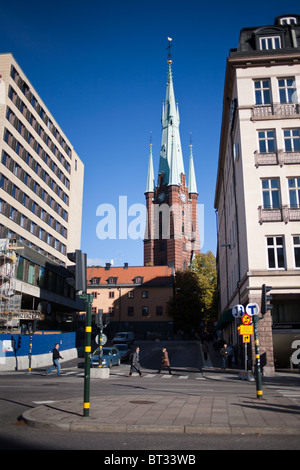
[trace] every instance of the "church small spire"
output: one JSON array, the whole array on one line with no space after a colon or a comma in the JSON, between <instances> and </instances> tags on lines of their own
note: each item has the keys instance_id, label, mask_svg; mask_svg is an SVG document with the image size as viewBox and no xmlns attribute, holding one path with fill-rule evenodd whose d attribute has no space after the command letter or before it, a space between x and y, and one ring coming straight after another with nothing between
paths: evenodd
<instances>
[{"instance_id":1,"label":"church small spire","mask_svg":"<svg viewBox=\"0 0 300 470\"><path fill-rule=\"evenodd\" d=\"M174 147L174 135L172 135L171 155L171 161L169 177L168 186L174 185L180 185L180 177L177 166L176 151Z\"/></svg>"},{"instance_id":2,"label":"church small spire","mask_svg":"<svg viewBox=\"0 0 300 470\"><path fill-rule=\"evenodd\" d=\"M150 133L149 156L148 171L147 178L147 182L146 189L145 193L153 192L154 194L155 190L155 186L154 171L153 165L152 146L152 133Z\"/></svg>"},{"instance_id":3,"label":"church small spire","mask_svg":"<svg viewBox=\"0 0 300 470\"><path fill-rule=\"evenodd\" d=\"M191 135L192 135L190 132L190 150L189 169L189 173L188 188L190 195L191 193L198 194L197 189L195 173L193 156L192 143L192 139Z\"/></svg>"}]
</instances>

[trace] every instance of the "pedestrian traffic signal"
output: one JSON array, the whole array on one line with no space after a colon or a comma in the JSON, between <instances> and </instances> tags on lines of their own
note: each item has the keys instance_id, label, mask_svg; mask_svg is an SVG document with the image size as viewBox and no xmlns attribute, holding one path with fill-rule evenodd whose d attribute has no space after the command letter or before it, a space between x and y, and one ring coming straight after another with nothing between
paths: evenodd
<instances>
[{"instance_id":1,"label":"pedestrian traffic signal","mask_svg":"<svg viewBox=\"0 0 300 470\"><path fill-rule=\"evenodd\" d=\"M95 322L98 327L102 326L102 319L103 313L103 309L98 309L98 311L95 315Z\"/></svg>"},{"instance_id":2,"label":"pedestrian traffic signal","mask_svg":"<svg viewBox=\"0 0 300 470\"><path fill-rule=\"evenodd\" d=\"M264 283L262 286L262 292L261 311L262 315L266 314L268 310L272 310L273 306L268 303L268 302L272 300L273 297L271 295L267 295L267 293L273 288L270 286L266 286Z\"/></svg>"},{"instance_id":3,"label":"pedestrian traffic signal","mask_svg":"<svg viewBox=\"0 0 300 470\"><path fill-rule=\"evenodd\" d=\"M67 278L67 282L70 286L74 287L76 292L86 293L86 273L87 255L80 250L76 250L72 253L67 253L67 256L70 261L74 263L72 266L67 267L68 271L74 275L70 278Z\"/></svg>"}]
</instances>

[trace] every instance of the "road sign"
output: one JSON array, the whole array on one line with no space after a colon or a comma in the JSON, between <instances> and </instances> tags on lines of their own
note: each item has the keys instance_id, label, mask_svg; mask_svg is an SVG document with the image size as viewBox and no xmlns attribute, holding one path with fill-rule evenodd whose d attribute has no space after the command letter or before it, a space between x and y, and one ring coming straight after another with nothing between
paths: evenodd
<instances>
[{"instance_id":1,"label":"road sign","mask_svg":"<svg viewBox=\"0 0 300 470\"><path fill-rule=\"evenodd\" d=\"M239 325L238 328L239 333L242 335L252 335L253 333L253 325Z\"/></svg>"},{"instance_id":2,"label":"road sign","mask_svg":"<svg viewBox=\"0 0 300 470\"><path fill-rule=\"evenodd\" d=\"M102 345L105 345L107 341L107 336L104 334L103 334L100 336L102 341L101 342ZM95 338L95 341L98 345L100 342L99 336L98 334Z\"/></svg>"},{"instance_id":3,"label":"road sign","mask_svg":"<svg viewBox=\"0 0 300 470\"><path fill-rule=\"evenodd\" d=\"M232 315L236 318L240 317L241 316L244 314L244 306L242 305L236 304L238 305L235 305L232 309Z\"/></svg>"},{"instance_id":4,"label":"road sign","mask_svg":"<svg viewBox=\"0 0 300 470\"><path fill-rule=\"evenodd\" d=\"M243 343L250 343L250 341L251 335L243 335Z\"/></svg>"},{"instance_id":5,"label":"road sign","mask_svg":"<svg viewBox=\"0 0 300 470\"><path fill-rule=\"evenodd\" d=\"M252 321L252 319L250 315L246 314L244 314L242 318L242 323L245 325L249 325Z\"/></svg>"},{"instance_id":6,"label":"road sign","mask_svg":"<svg viewBox=\"0 0 300 470\"><path fill-rule=\"evenodd\" d=\"M248 303L246 307L246 313L251 316L253 315L257 315L259 312L259 307L257 303Z\"/></svg>"}]
</instances>

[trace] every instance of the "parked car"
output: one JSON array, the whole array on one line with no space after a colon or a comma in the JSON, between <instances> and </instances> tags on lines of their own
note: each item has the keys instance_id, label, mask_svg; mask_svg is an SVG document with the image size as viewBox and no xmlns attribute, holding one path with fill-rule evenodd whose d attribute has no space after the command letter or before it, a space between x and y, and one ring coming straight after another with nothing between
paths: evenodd
<instances>
[{"instance_id":1,"label":"parked car","mask_svg":"<svg viewBox=\"0 0 300 470\"><path fill-rule=\"evenodd\" d=\"M125 344L116 344L115 347L120 351L121 357L121 361L128 361L130 357L131 350L129 346L128 345L124 343Z\"/></svg>"},{"instance_id":2,"label":"parked car","mask_svg":"<svg viewBox=\"0 0 300 470\"><path fill-rule=\"evenodd\" d=\"M115 365L120 365L121 361L121 354L119 350L115 347L106 347L102 348L102 366L104 367L108 367L110 368ZM91 356L91 366L98 367L99 365L99 360L100 348L97 348L93 353Z\"/></svg>"},{"instance_id":3,"label":"parked car","mask_svg":"<svg viewBox=\"0 0 300 470\"><path fill-rule=\"evenodd\" d=\"M124 344L132 345L134 342L134 333L132 332L118 332L113 339L113 344Z\"/></svg>"}]
</instances>

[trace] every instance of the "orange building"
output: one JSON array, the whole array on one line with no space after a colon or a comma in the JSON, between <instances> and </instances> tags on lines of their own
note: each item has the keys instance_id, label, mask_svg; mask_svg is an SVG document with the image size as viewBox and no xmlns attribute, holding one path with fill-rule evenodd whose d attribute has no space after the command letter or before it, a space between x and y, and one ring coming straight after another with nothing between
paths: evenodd
<instances>
[{"instance_id":1,"label":"orange building","mask_svg":"<svg viewBox=\"0 0 300 470\"><path fill-rule=\"evenodd\" d=\"M146 338L150 336L161 337L170 337L173 333L173 322L167 311L167 304L173 295L173 278L172 269L166 266L145 266L129 267L126 262L123 267L112 267L108 262L105 267L87 267L87 292L93 294L92 312L93 318L100 308L104 314L110 314L110 322L104 333L111 337L118 331L133 331L136 338Z\"/></svg>"}]
</instances>

